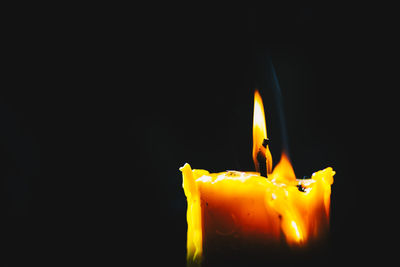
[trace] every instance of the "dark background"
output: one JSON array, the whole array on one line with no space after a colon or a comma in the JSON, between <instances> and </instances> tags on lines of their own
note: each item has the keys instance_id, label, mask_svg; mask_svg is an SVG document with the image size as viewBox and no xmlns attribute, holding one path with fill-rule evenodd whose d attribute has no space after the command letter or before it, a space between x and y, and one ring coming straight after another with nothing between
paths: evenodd
<instances>
[{"instance_id":1,"label":"dark background","mask_svg":"<svg viewBox=\"0 0 400 267\"><path fill-rule=\"evenodd\" d=\"M186 240L186 205L179 168L187 161L192 167L217 172L229 169L252 171L252 117L254 88L259 88L264 101L271 152L275 163L279 161L282 144L275 92L269 85L268 59L274 65L282 92L291 159L297 176L301 177L330 166L336 171L331 198L331 235L326 249L298 260L298 264L317 265L326 260L335 265L344 261L356 263L390 259L395 231L392 205L397 203L394 187L397 176L390 155L396 148L396 135L391 127L396 121L396 68L391 65L397 61L393 40L394 14L373 8L282 8L224 9L197 7L181 11L177 8L129 8L128 13L91 7L68 12L57 10L45 16L34 15L24 19L20 13L7 21L9 56L4 74L6 80L0 99L1 143L4 231L7 240L7 264L37 261L44 264L136 263L144 259L149 266L171 265L184 267ZM288 264L297 261L290 255L282 262Z\"/></svg>"}]
</instances>

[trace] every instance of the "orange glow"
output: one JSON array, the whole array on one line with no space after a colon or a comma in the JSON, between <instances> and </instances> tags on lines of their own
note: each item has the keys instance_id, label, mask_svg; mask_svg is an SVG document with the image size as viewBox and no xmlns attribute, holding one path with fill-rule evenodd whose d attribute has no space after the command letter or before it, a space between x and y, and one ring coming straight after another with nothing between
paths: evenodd
<instances>
[{"instance_id":1,"label":"orange glow","mask_svg":"<svg viewBox=\"0 0 400 267\"><path fill-rule=\"evenodd\" d=\"M253 148L252 155L254 163L258 172L260 171L258 165L259 164L265 164L263 163L258 163L257 155L261 149L261 151L266 158L266 168L268 175L272 170L272 157L268 145L265 149L262 145L264 139L267 139L267 134L265 118L264 108L262 100L258 90L255 90L254 99L253 125Z\"/></svg>"},{"instance_id":2,"label":"orange glow","mask_svg":"<svg viewBox=\"0 0 400 267\"><path fill-rule=\"evenodd\" d=\"M272 207L275 211L281 215L281 228L286 238L286 242L290 245L296 246L301 245L305 245L309 241L314 241L323 238L329 227L329 208L330 202L331 186L335 172L329 167L325 169L314 173L310 179L299 179L295 180L286 178L286 173L292 173L293 170L283 169L282 166L278 169L278 165L274 170L272 176L269 180L276 185L273 189L273 194L275 196L270 198L266 197L266 204ZM302 190L299 190L297 186L301 186ZM278 173L282 171L282 176ZM291 165L286 166L291 168Z\"/></svg>"}]
</instances>

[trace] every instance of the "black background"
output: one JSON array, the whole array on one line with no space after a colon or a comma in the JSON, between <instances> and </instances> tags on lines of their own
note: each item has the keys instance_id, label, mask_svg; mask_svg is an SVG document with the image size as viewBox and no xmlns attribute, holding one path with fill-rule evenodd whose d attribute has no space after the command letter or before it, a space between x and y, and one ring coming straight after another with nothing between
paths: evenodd
<instances>
[{"instance_id":1,"label":"black background","mask_svg":"<svg viewBox=\"0 0 400 267\"><path fill-rule=\"evenodd\" d=\"M7 21L7 61L0 104L3 191L2 198L7 246L7 264L37 261L43 264L58 265L64 263L88 265L106 262L112 264L146 262L146 266L183 266L185 262L186 232L186 200L181 187L182 179L178 169L187 161L194 168L203 168L215 173L231 169L246 171L254 170L251 155L251 131L254 88L259 88L264 101L271 152L275 163L279 160L282 143L274 91L266 85L268 59L272 60L281 87L292 162L297 176L302 177L331 165L336 172L331 199L331 235L326 249L298 262L316 265L327 260L331 264L369 262L373 260L389 260L396 243L394 221L396 198L394 187L396 179L395 149L396 99L396 55L393 42L394 14L373 8L284 8L222 9L201 7L191 8L130 8L124 12L91 7L67 12L63 9L40 15L26 17L18 12ZM284 264L296 259L283 259Z\"/></svg>"}]
</instances>

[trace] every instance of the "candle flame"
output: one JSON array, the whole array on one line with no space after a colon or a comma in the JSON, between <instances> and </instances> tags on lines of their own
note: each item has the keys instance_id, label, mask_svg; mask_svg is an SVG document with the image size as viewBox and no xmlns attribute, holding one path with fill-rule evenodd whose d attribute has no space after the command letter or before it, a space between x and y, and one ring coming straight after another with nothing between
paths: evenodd
<instances>
[{"instance_id":1,"label":"candle flame","mask_svg":"<svg viewBox=\"0 0 400 267\"><path fill-rule=\"evenodd\" d=\"M252 154L254 163L257 171L260 172L260 164L266 164L266 168L268 175L272 170L272 157L268 145L265 147L263 147L263 143L264 139L268 140L267 135L266 124L265 117L264 108L261 96L258 90L255 90L254 99L253 127L253 149ZM257 157L258 153L262 153L266 158L266 163L260 162Z\"/></svg>"},{"instance_id":2,"label":"candle flame","mask_svg":"<svg viewBox=\"0 0 400 267\"><path fill-rule=\"evenodd\" d=\"M285 151L283 151L281 155L281 157L280 161L275 167L270 177L275 181L289 184L293 182L296 182L296 176L292 166L290 160Z\"/></svg>"}]
</instances>

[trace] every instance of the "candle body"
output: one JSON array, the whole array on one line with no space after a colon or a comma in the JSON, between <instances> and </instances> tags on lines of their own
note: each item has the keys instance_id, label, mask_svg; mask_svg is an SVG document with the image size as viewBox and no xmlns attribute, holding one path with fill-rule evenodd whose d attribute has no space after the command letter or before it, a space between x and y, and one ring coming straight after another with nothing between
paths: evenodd
<instances>
[{"instance_id":1,"label":"candle body","mask_svg":"<svg viewBox=\"0 0 400 267\"><path fill-rule=\"evenodd\" d=\"M314 173L311 179L299 180L280 180L275 177L266 179L255 172L244 172L230 171L218 173L210 173L204 170L192 170L188 164L181 168L183 175L183 185L188 202L188 259L195 259L200 260L203 249L207 251L214 251L229 246L239 250L243 247L251 245L262 247L276 247L283 244L293 247L303 246L322 237L326 232L329 226L330 189L335 172L330 168Z\"/></svg>"}]
</instances>

